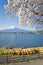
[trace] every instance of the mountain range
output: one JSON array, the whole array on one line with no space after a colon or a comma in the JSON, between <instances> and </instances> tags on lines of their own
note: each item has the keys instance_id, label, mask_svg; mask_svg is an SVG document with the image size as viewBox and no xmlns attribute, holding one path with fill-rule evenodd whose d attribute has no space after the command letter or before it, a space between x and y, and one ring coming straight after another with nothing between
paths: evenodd
<instances>
[{"instance_id":1,"label":"mountain range","mask_svg":"<svg viewBox=\"0 0 43 65\"><path fill-rule=\"evenodd\" d=\"M17 28L12 28L14 29L10 29L0 30L0 33L37 33L41 34L39 33L43 34L43 31L36 31L38 32L34 31L25 30Z\"/></svg>"},{"instance_id":2,"label":"mountain range","mask_svg":"<svg viewBox=\"0 0 43 65\"><path fill-rule=\"evenodd\" d=\"M14 29L10 29L0 30L0 32L28 32L28 30L25 30L17 28L12 28Z\"/></svg>"}]
</instances>

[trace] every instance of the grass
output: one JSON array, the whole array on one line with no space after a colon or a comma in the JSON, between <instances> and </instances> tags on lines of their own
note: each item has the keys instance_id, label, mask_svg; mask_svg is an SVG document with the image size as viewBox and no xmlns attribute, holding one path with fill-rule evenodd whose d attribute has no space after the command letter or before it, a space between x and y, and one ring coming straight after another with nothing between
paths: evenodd
<instances>
[{"instance_id":1,"label":"grass","mask_svg":"<svg viewBox=\"0 0 43 65\"><path fill-rule=\"evenodd\" d=\"M31 53L26 55L26 54L23 55L23 54L19 55L18 54L13 54L14 51L12 52L13 49L10 49L10 51L9 51L9 48L4 47L0 48L0 59L2 58L2 61L5 58L5 60L6 61L5 64L0 64L0 65L9 65L7 63L8 58L14 59L18 63L18 62L21 62L22 59L22 63L23 61L27 61L28 58L28 61L34 59L34 60L36 59L39 58L39 53L36 54L33 54L33 53L32 54ZM40 49L43 52L43 47L40 47ZM17 48L17 52L19 52ZM11 51L12 53L10 53ZM13 64L13 61L12 64ZM37 48L37 49L39 49ZM43 55L42 56L43 57ZM22 49L23 50L23 49ZM31 50L31 49L30 50ZM30 52L31 52L31 51ZM23 52L24 53L24 52ZM26 52L25 53L26 53ZM40 55L41 56L41 55ZM16 60L15 59L16 59Z\"/></svg>"}]
</instances>

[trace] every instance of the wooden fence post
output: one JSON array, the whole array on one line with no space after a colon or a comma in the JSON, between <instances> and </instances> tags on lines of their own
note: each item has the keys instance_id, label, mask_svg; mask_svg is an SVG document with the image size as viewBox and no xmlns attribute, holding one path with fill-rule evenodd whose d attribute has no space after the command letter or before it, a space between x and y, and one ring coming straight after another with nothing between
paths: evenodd
<instances>
[{"instance_id":1,"label":"wooden fence post","mask_svg":"<svg viewBox=\"0 0 43 65\"><path fill-rule=\"evenodd\" d=\"M6 61L8 65L8 53L6 56Z\"/></svg>"}]
</instances>

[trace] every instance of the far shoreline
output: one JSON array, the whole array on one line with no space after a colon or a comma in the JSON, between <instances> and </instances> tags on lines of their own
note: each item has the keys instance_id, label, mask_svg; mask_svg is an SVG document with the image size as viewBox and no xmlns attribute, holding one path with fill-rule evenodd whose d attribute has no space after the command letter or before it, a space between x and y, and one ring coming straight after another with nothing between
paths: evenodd
<instances>
[{"instance_id":1,"label":"far shoreline","mask_svg":"<svg viewBox=\"0 0 43 65\"><path fill-rule=\"evenodd\" d=\"M43 32L0 32L0 34L43 34Z\"/></svg>"}]
</instances>

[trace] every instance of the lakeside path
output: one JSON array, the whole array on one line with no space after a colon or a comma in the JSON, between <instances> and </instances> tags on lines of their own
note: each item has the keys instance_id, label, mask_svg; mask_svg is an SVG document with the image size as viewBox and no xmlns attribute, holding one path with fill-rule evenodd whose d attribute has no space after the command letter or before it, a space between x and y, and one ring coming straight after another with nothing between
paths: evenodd
<instances>
[{"instance_id":1,"label":"lakeside path","mask_svg":"<svg viewBox=\"0 0 43 65\"><path fill-rule=\"evenodd\" d=\"M38 59L36 60L31 60L27 62L23 62L15 63L14 64L12 63L7 65L43 65L43 59Z\"/></svg>"}]
</instances>

